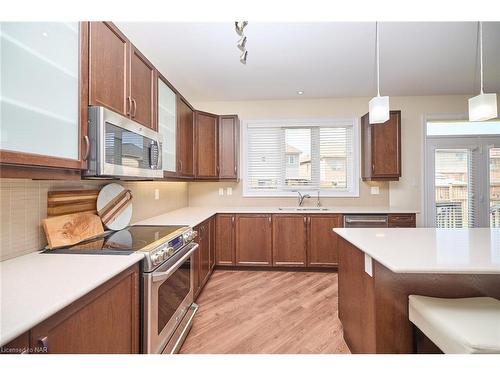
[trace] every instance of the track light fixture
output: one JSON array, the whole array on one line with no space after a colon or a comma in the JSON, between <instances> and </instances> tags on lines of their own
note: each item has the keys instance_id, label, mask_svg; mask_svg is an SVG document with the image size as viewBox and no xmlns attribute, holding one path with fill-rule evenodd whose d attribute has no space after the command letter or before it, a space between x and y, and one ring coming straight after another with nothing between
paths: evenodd
<instances>
[{"instance_id":1,"label":"track light fixture","mask_svg":"<svg viewBox=\"0 0 500 375\"><path fill-rule=\"evenodd\" d=\"M238 42L237 45L237 46L243 53L245 50L245 46L247 41L247 37L246 36L242 36Z\"/></svg>"},{"instance_id":2,"label":"track light fixture","mask_svg":"<svg viewBox=\"0 0 500 375\"><path fill-rule=\"evenodd\" d=\"M245 65L246 65L247 59L248 51L244 51L244 53L243 51L240 57L240 62Z\"/></svg>"},{"instance_id":3,"label":"track light fixture","mask_svg":"<svg viewBox=\"0 0 500 375\"><path fill-rule=\"evenodd\" d=\"M248 21L236 21L235 24L235 29L236 33L240 36L240 38L237 43L237 45L238 49L242 52L240 56L240 62L245 65L246 65L247 60L248 52L246 49L247 38L244 34L244 30L247 25L248 25Z\"/></svg>"},{"instance_id":4,"label":"track light fixture","mask_svg":"<svg viewBox=\"0 0 500 375\"><path fill-rule=\"evenodd\" d=\"M244 35L243 34L244 28L247 26L248 22L249 21L236 21L235 23L235 27L236 33L240 36Z\"/></svg>"}]
</instances>

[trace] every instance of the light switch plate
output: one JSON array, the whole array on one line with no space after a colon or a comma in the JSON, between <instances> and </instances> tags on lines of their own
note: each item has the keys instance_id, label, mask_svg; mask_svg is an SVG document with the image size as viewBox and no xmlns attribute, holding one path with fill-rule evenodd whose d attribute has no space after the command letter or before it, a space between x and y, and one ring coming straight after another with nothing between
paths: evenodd
<instances>
[{"instance_id":1,"label":"light switch plate","mask_svg":"<svg viewBox=\"0 0 500 375\"><path fill-rule=\"evenodd\" d=\"M374 195L379 195L380 193L379 186L372 186L371 189L371 194Z\"/></svg>"},{"instance_id":2,"label":"light switch plate","mask_svg":"<svg viewBox=\"0 0 500 375\"><path fill-rule=\"evenodd\" d=\"M160 194L159 189L156 188L154 191L154 194L155 200L159 200L160 198Z\"/></svg>"},{"instance_id":3,"label":"light switch plate","mask_svg":"<svg viewBox=\"0 0 500 375\"><path fill-rule=\"evenodd\" d=\"M364 264L365 272L371 277L373 277L372 258L369 255L365 253L364 256Z\"/></svg>"},{"instance_id":4,"label":"light switch plate","mask_svg":"<svg viewBox=\"0 0 500 375\"><path fill-rule=\"evenodd\" d=\"M222 188L219 188L218 193L219 191L219 196L223 196L224 194L224 188L220 187Z\"/></svg>"},{"instance_id":5,"label":"light switch plate","mask_svg":"<svg viewBox=\"0 0 500 375\"><path fill-rule=\"evenodd\" d=\"M230 196L232 195L232 187L227 187L226 192L227 195Z\"/></svg>"}]
</instances>

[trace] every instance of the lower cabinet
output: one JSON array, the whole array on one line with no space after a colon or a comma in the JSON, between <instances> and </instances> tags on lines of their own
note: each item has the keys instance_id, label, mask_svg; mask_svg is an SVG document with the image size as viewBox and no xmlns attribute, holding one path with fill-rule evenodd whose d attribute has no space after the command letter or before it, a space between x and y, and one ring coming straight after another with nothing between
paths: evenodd
<instances>
[{"instance_id":1,"label":"lower cabinet","mask_svg":"<svg viewBox=\"0 0 500 375\"><path fill-rule=\"evenodd\" d=\"M215 264L215 217L211 217L193 228L199 233L196 240L199 245L199 249L195 254L193 262L194 282L194 297L196 299L208 280Z\"/></svg>"},{"instance_id":2,"label":"lower cabinet","mask_svg":"<svg viewBox=\"0 0 500 375\"><path fill-rule=\"evenodd\" d=\"M308 260L307 265L310 267L334 267L338 265L338 235L332 231L332 228L342 227L342 215L338 214L335 215L322 214L318 215L311 215L307 217L308 225Z\"/></svg>"},{"instance_id":3,"label":"lower cabinet","mask_svg":"<svg viewBox=\"0 0 500 375\"><path fill-rule=\"evenodd\" d=\"M233 265L235 264L235 254L234 250L235 246L235 228L236 214L218 214L216 218L216 226L215 239L216 243L215 248L215 261L216 265L224 266Z\"/></svg>"},{"instance_id":4,"label":"lower cabinet","mask_svg":"<svg viewBox=\"0 0 500 375\"><path fill-rule=\"evenodd\" d=\"M29 352L34 353L69 354L130 354L139 353L139 265L137 264L124 271L107 282L52 316L6 345L2 348L2 352L27 352L29 341Z\"/></svg>"},{"instance_id":5,"label":"lower cabinet","mask_svg":"<svg viewBox=\"0 0 500 375\"><path fill-rule=\"evenodd\" d=\"M0 350L0 354L28 354L30 350L30 332L26 332L15 339L1 347Z\"/></svg>"},{"instance_id":6,"label":"lower cabinet","mask_svg":"<svg viewBox=\"0 0 500 375\"><path fill-rule=\"evenodd\" d=\"M272 266L272 216L268 214L238 214L236 217L235 242L235 264L243 266Z\"/></svg>"},{"instance_id":7,"label":"lower cabinet","mask_svg":"<svg viewBox=\"0 0 500 375\"><path fill-rule=\"evenodd\" d=\"M306 267L307 257L307 217L302 215L294 215L296 214L284 215L273 215L273 247L272 251L273 257L273 266L302 267Z\"/></svg>"},{"instance_id":8,"label":"lower cabinet","mask_svg":"<svg viewBox=\"0 0 500 375\"><path fill-rule=\"evenodd\" d=\"M388 219L388 226L391 228L412 228L416 227L416 215L411 213L409 214L389 214Z\"/></svg>"},{"instance_id":9,"label":"lower cabinet","mask_svg":"<svg viewBox=\"0 0 500 375\"><path fill-rule=\"evenodd\" d=\"M216 266L263 266L286 267L336 267L338 263L338 237L331 229L337 227L342 227L342 214L314 214L310 215L294 214L218 214L216 220Z\"/></svg>"}]
</instances>

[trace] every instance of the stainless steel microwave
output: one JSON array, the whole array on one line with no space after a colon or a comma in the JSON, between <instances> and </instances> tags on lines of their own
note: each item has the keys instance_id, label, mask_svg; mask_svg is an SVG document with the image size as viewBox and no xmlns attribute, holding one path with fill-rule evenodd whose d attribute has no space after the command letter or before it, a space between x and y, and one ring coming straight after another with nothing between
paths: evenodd
<instances>
[{"instance_id":1,"label":"stainless steel microwave","mask_svg":"<svg viewBox=\"0 0 500 375\"><path fill-rule=\"evenodd\" d=\"M162 148L160 135L156 132L106 108L92 105L89 109L88 135L89 139L89 153L87 159L87 169L84 173L85 177L145 179L163 178L162 161Z\"/></svg>"}]
</instances>

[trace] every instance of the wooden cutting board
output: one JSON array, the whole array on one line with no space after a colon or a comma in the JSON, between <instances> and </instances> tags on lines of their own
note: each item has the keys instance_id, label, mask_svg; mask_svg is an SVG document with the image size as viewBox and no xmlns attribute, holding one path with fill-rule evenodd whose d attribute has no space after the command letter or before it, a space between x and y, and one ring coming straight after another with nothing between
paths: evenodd
<instances>
[{"instance_id":1,"label":"wooden cutting board","mask_svg":"<svg viewBox=\"0 0 500 375\"><path fill-rule=\"evenodd\" d=\"M96 204L99 190L72 190L70 191L52 191L48 193L47 216L50 217L75 213L85 212L88 213L96 213Z\"/></svg>"},{"instance_id":2,"label":"wooden cutting board","mask_svg":"<svg viewBox=\"0 0 500 375\"><path fill-rule=\"evenodd\" d=\"M73 245L84 240L92 238L103 234L104 232L103 226L100 217L95 214L89 213L77 213L51 217L43 220L43 225L49 248L55 248Z\"/></svg>"}]
</instances>

